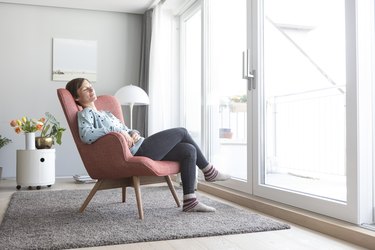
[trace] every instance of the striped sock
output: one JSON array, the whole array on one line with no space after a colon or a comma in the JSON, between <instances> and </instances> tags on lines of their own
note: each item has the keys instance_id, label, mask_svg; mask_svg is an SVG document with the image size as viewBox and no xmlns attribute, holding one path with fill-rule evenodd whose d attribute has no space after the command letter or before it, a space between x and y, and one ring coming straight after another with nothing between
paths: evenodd
<instances>
[{"instance_id":1,"label":"striped sock","mask_svg":"<svg viewBox=\"0 0 375 250\"><path fill-rule=\"evenodd\" d=\"M218 174L218 171L212 166L214 165L209 165L202 169L202 170L204 174L205 180L210 182L213 181Z\"/></svg>"},{"instance_id":2,"label":"striped sock","mask_svg":"<svg viewBox=\"0 0 375 250\"><path fill-rule=\"evenodd\" d=\"M189 195L184 195L183 206L183 211L186 212L190 210L195 207L198 203L197 199L195 195L196 194L187 194Z\"/></svg>"},{"instance_id":3,"label":"striped sock","mask_svg":"<svg viewBox=\"0 0 375 250\"><path fill-rule=\"evenodd\" d=\"M221 173L217 170L215 169L213 165L209 164L209 165L202 169L205 179L207 182L224 181L229 179L230 177L229 175Z\"/></svg>"},{"instance_id":4,"label":"striped sock","mask_svg":"<svg viewBox=\"0 0 375 250\"><path fill-rule=\"evenodd\" d=\"M194 193L190 194L184 195L183 204L183 212L212 212L216 211L216 209L212 207L206 205L198 201Z\"/></svg>"}]
</instances>

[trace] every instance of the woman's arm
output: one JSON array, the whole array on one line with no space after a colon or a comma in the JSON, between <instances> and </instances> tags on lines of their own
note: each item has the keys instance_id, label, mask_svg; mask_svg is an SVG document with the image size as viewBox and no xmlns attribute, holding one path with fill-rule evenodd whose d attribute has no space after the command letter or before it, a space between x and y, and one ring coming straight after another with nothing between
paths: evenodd
<instances>
[{"instance_id":1,"label":"woman's arm","mask_svg":"<svg viewBox=\"0 0 375 250\"><path fill-rule=\"evenodd\" d=\"M81 140L85 143L90 144L97 140L99 138L112 131L111 130L111 129L104 126L101 127L95 126L97 122L97 118L94 114L91 109L85 109L80 112L78 112L78 125L79 133Z\"/></svg>"},{"instance_id":2,"label":"woman's arm","mask_svg":"<svg viewBox=\"0 0 375 250\"><path fill-rule=\"evenodd\" d=\"M123 130L122 132L121 130L121 134L123 134L127 142L129 148L132 148L130 147L134 146L135 141L134 140L129 134L129 133Z\"/></svg>"}]
</instances>

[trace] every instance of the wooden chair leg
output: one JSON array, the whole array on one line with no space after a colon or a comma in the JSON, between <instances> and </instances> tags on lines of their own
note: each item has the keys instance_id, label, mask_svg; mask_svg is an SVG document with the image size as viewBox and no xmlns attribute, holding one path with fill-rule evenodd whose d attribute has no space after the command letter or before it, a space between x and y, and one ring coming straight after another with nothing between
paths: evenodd
<instances>
[{"instance_id":1,"label":"wooden chair leg","mask_svg":"<svg viewBox=\"0 0 375 250\"><path fill-rule=\"evenodd\" d=\"M136 197L138 210L139 214L139 218L143 220L144 218L143 208L141 196L140 185L140 178L137 176L133 176L132 179Z\"/></svg>"},{"instance_id":2,"label":"wooden chair leg","mask_svg":"<svg viewBox=\"0 0 375 250\"><path fill-rule=\"evenodd\" d=\"M126 187L122 187L122 202L124 203L126 200Z\"/></svg>"},{"instance_id":3,"label":"wooden chair leg","mask_svg":"<svg viewBox=\"0 0 375 250\"><path fill-rule=\"evenodd\" d=\"M170 176L165 176L166 181L173 196L177 205L177 207L180 207L181 206L176 192L173 184L171 180Z\"/></svg>"},{"instance_id":4,"label":"wooden chair leg","mask_svg":"<svg viewBox=\"0 0 375 250\"><path fill-rule=\"evenodd\" d=\"M98 180L92 189L87 197L79 210L82 213L85 209L95 194L99 189L104 180Z\"/></svg>"}]
</instances>

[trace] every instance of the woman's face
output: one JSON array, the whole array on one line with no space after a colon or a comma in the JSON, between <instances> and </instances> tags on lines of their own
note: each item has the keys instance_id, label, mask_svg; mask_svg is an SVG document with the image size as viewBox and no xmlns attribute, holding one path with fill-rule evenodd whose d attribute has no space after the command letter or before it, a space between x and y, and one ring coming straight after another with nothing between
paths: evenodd
<instances>
[{"instance_id":1,"label":"woman's face","mask_svg":"<svg viewBox=\"0 0 375 250\"><path fill-rule=\"evenodd\" d=\"M84 107L90 106L97 98L95 91L92 86L91 83L86 80L84 80L81 87L79 88L77 92L79 97L75 100L77 101Z\"/></svg>"}]
</instances>

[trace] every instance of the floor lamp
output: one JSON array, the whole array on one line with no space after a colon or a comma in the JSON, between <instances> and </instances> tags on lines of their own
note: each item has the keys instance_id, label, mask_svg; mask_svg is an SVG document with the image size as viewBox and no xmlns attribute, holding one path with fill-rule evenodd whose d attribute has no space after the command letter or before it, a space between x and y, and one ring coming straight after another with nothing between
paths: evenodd
<instances>
[{"instance_id":1,"label":"floor lamp","mask_svg":"<svg viewBox=\"0 0 375 250\"><path fill-rule=\"evenodd\" d=\"M149 103L149 98L145 91L139 87L132 85L128 85L119 89L115 94L115 96L119 101L121 105L129 105L130 107L130 129L133 129L132 119L133 113L133 106L136 105L148 105Z\"/></svg>"}]
</instances>

